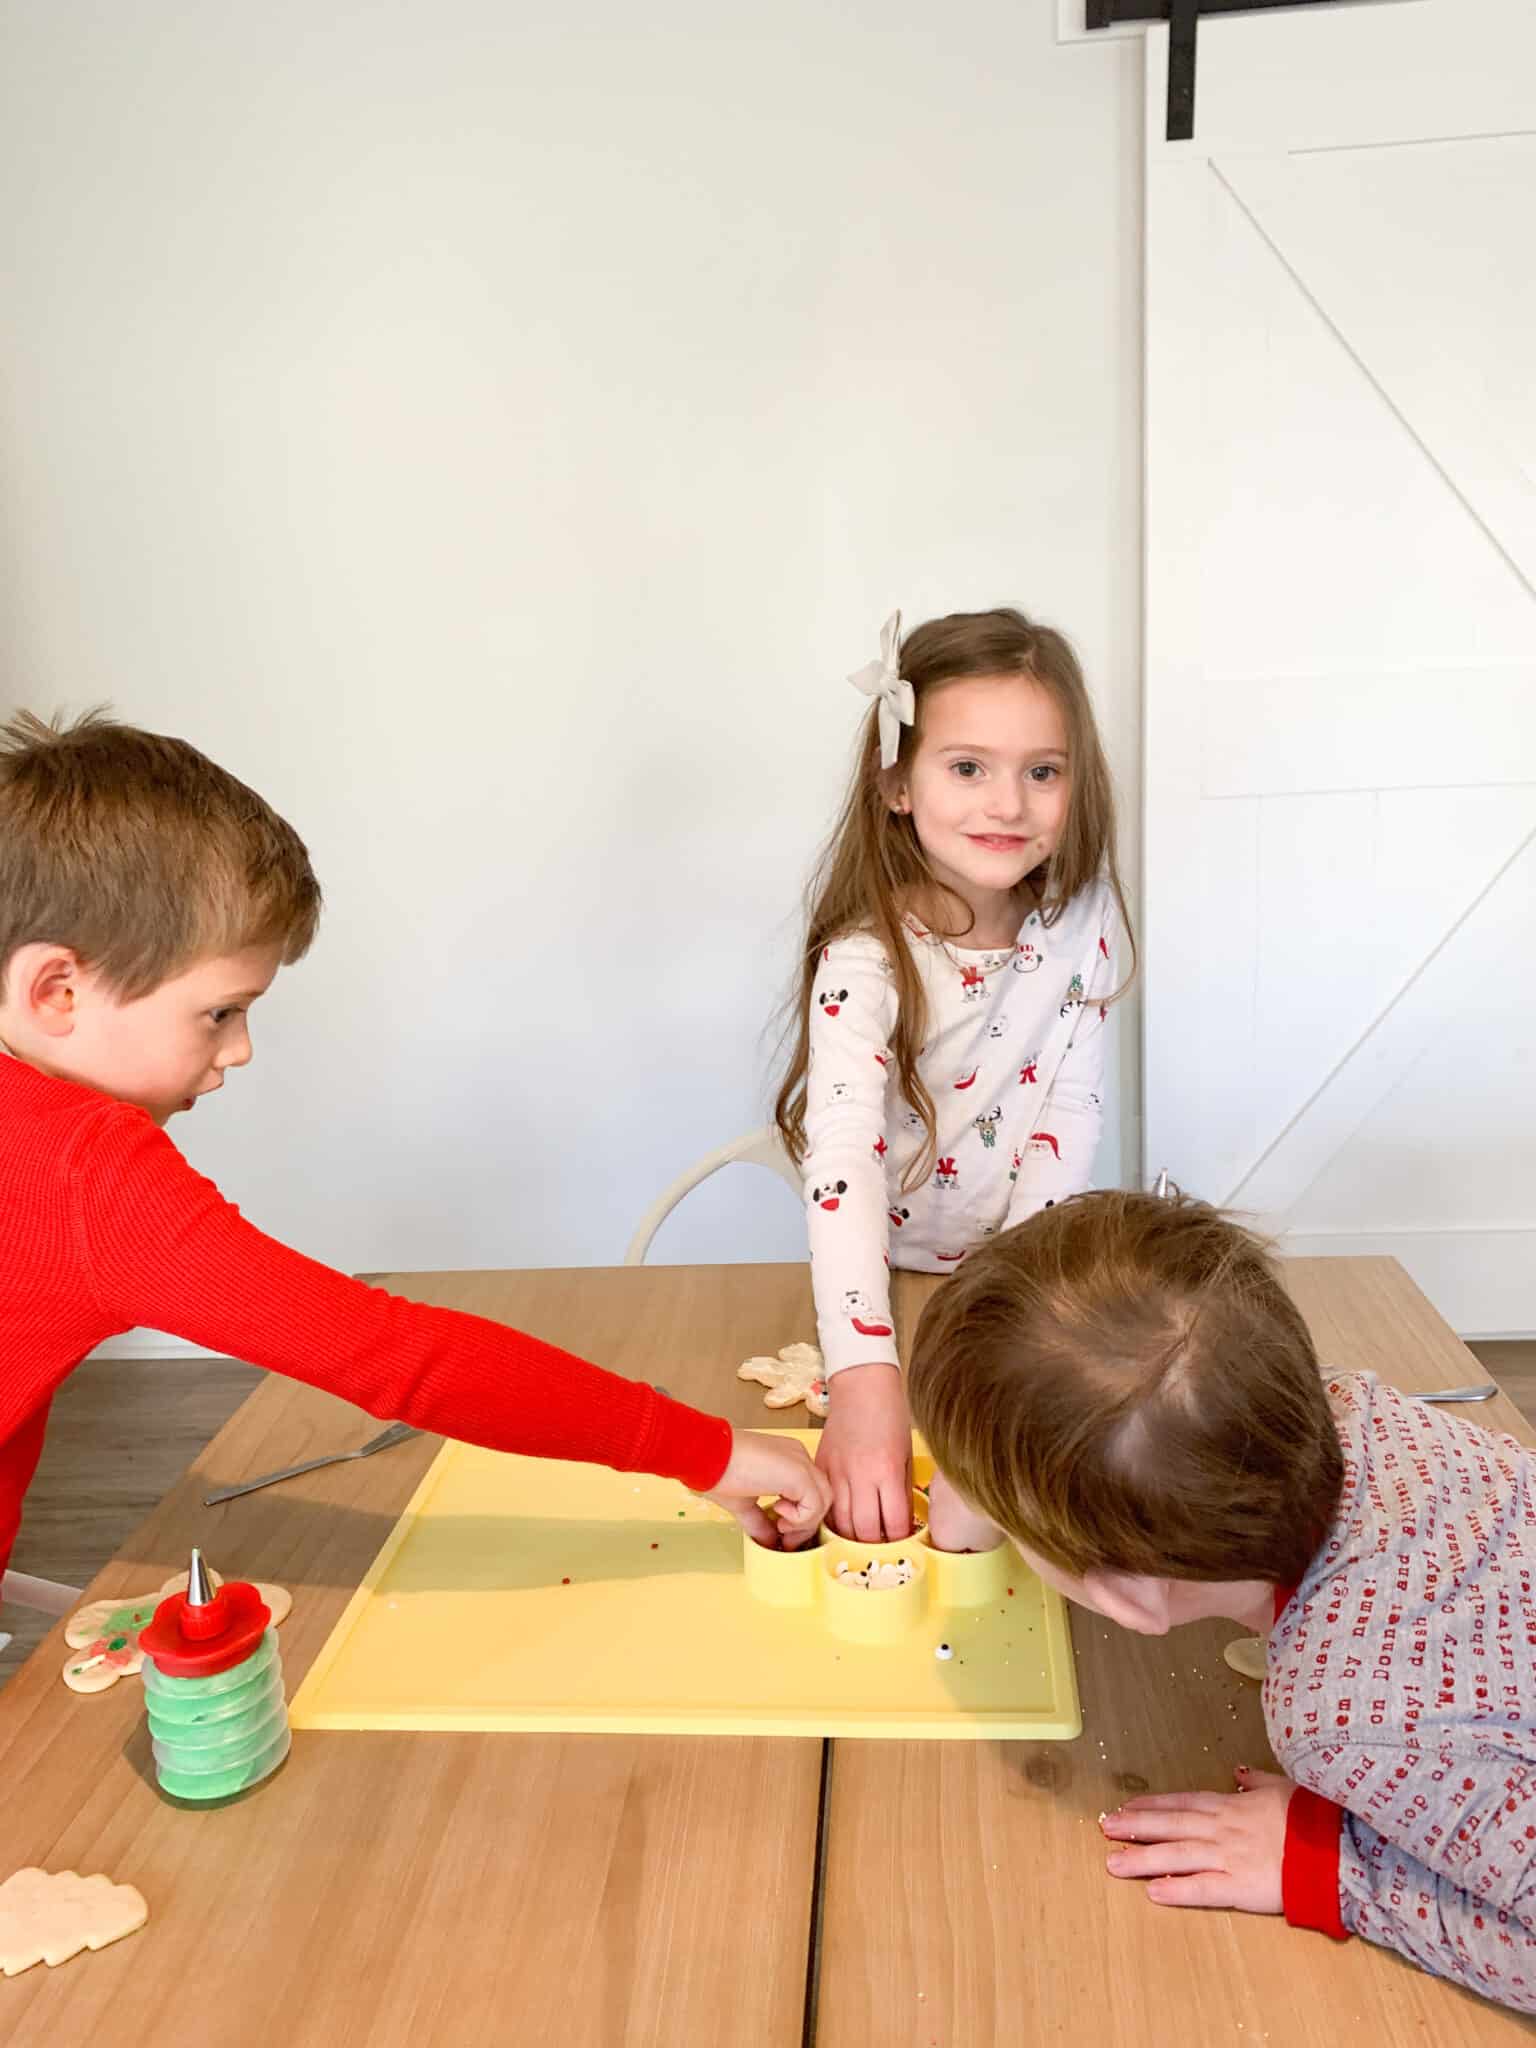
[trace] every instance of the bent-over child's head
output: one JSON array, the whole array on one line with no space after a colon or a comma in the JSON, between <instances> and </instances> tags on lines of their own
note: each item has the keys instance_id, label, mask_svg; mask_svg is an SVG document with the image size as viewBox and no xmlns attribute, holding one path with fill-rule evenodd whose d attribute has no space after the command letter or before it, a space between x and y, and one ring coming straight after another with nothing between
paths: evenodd
<instances>
[{"instance_id":1,"label":"bent-over child's head","mask_svg":"<svg viewBox=\"0 0 1536 2048\"><path fill-rule=\"evenodd\" d=\"M140 1104L160 1121L221 1083L223 1071L251 1056L243 1013L281 966L303 957L315 934L322 897L303 842L262 798L184 741L131 728L94 712L70 724L48 724L24 712L0 730L0 1036L12 1052L45 1070Z\"/></svg>"},{"instance_id":2,"label":"bent-over child's head","mask_svg":"<svg viewBox=\"0 0 1536 2048\"><path fill-rule=\"evenodd\" d=\"M1341 1492L1342 1453L1310 1335L1257 1237L1198 1201L1110 1191L1071 1197L981 1246L931 1299L916 1332L908 1383L912 1415L940 1469L966 1498L1028 1553L1072 1582L1110 1575L1136 1580L1298 1583L1326 1535Z\"/></svg>"}]
</instances>

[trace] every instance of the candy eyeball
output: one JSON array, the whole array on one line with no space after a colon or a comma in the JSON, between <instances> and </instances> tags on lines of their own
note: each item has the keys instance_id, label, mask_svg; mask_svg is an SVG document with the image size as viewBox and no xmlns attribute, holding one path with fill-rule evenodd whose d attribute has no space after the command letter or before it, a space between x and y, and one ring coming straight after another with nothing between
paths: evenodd
<instances>
[{"instance_id":1,"label":"candy eyeball","mask_svg":"<svg viewBox=\"0 0 1536 2048\"><path fill-rule=\"evenodd\" d=\"M946 1642L942 1642L936 1647L934 1652L935 1658L941 1661L948 1661L953 1658L954 1652L952 1646Z\"/></svg>"}]
</instances>

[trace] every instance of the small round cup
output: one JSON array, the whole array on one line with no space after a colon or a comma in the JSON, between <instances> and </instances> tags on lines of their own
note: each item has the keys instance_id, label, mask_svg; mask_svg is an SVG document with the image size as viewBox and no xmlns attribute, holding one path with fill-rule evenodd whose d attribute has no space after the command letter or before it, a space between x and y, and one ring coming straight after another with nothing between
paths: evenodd
<instances>
[{"instance_id":1,"label":"small round cup","mask_svg":"<svg viewBox=\"0 0 1536 2048\"><path fill-rule=\"evenodd\" d=\"M821 1553L814 1543L796 1551L767 1548L743 1533L744 1572L749 1594L767 1605L790 1608L814 1606L819 1590L817 1575Z\"/></svg>"},{"instance_id":2,"label":"small round cup","mask_svg":"<svg viewBox=\"0 0 1536 2048\"><path fill-rule=\"evenodd\" d=\"M935 1605L950 1609L981 1607L1005 1599L1010 1576L1026 1569L1006 1540L988 1551L972 1553L945 1552L928 1545L924 1553L931 1579Z\"/></svg>"},{"instance_id":3,"label":"small round cup","mask_svg":"<svg viewBox=\"0 0 1536 2048\"><path fill-rule=\"evenodd\" d=\"M915 1545L876 1546L857 1556L845 1556L837 1549L828 1546L821 1553L823 1607L830 1630L842 1639L870 1647L885 1647L896 1643L918 1623L926 1610L929 1594L925 1563L927 1552ZM900 1586L876 1589L851 1585L839 1576L839 1566L846 1566L849 1574L872 1562L904 1562L911 1564L913 1577ZM882 1558L882 1551L895 1553Z\"/></svg>"}]
</instances>

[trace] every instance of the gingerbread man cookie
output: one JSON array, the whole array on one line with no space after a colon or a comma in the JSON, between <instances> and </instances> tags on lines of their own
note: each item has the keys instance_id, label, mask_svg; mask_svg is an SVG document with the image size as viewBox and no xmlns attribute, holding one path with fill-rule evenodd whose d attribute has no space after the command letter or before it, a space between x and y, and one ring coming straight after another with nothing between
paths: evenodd
<instances>
[{"instance_id":1,"label":"gingerbread man cookie","mask_svg":"<svg viewBox=\"0 0 1536 2048\"><path fill-rule=\"evenodd\" d=\"M824 1417L828 1412L828 1394L821 1351L811 1344L795 1343L782 1348L775 1357L760 1356L747 1360L738 1369L738 1378L765 1386L764 1403L771 1408L786 1408L803 1401L810 1414Z\"/></svg>"},{"instance_id":2,"label":"gingerbread man cookie","mask_svg":"<svg viewBox=\"0 0 1536 2048\"><path fill-rule=\"evenodd\" d=\"M105 1600L88 1603L71 1616L65 1627L65 1640L76 1653L64 1664L61 1674L67 1687L81 1694L97 1693L112 1687L120 1677L139 1672L144 1658L138 1640L162 1599L187 1588L188 1573L183 1571L165 1582L155 1593L137 1601ZM257 1590L271 1611L272 1625L280 1624L292 1609L291 1594L279 1586L258 1582ZM219 1574L210 1571L209 1576L215 1590L223 1582Z\"/></svg>"}]
</instances>

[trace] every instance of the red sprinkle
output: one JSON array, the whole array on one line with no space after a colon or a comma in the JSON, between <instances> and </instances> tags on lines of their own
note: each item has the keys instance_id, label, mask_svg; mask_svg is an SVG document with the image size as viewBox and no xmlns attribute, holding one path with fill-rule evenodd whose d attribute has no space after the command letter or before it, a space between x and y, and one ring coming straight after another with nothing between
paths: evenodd
<instances>
[{"instance_id":1,"label":"red sprinkle","mask_svg":"<svg viewBox=\"0 0 1536 2048\"><path fill-rule=\"evenodd\" d=\"M561 1581L562 1585L568 1585L572 1582L569 1577L565 1577Z\"/></svg>"},{"instance_id":2,"label":"red sprinkle","mask_svg":"<svg viewBox=\"0 0 1536 2048\"><path fill-rule=\"evenodd\" d=\"M1014 1597L1014 1588L1008 1586L1007 1591L1008 1597Z\"/></svg>"},{"instance_id":3,"label":"red sprinkle","mask_svg":"<svg viewBox=\"0 0 1536 2048\"><path fill-rule=\"evenodd\" d=\"M659 1547L659 1543L653 1541L650 1545L651 1550L657 1550Z\"/></svg>"}]
</instances>

